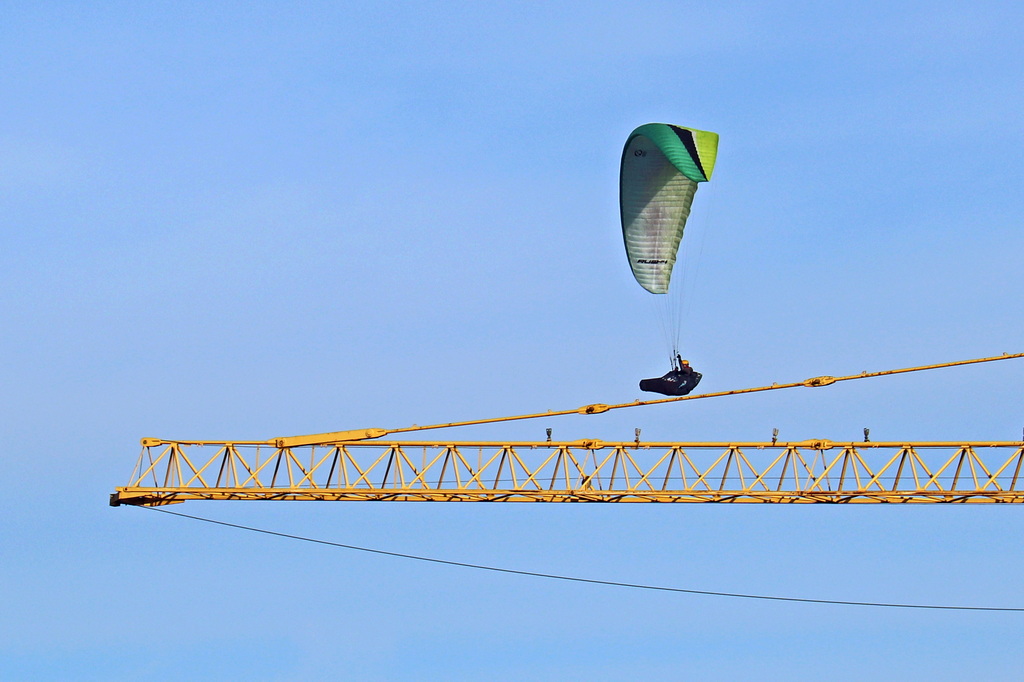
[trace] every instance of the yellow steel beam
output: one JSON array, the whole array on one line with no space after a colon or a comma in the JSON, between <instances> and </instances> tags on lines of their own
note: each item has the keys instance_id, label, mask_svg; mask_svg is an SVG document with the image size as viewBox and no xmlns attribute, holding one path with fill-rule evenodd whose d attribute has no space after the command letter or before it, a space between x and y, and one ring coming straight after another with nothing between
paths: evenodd
<instances>
[{"instance_id":1,"label":"yellow steel beam","mask_svg":"<svg viewBox=\"0 0 1024 682\"><path fill-rule=\"evenodd\" d=\"M612 404L595 403L572 409L503 417L388 429L377 428L275 438L260 443L284 448L320 444L328 444L380 438L391 434L522 420L576 414L599 414L611 410L692 400L769 391L800 387L821 387L850 380L879 377L935 369L939 369L1018 358L1024 358L1024 353L1004 354L996 356L898 369L870 372L844 376L819 376L800 381L757 387L642 401L638 400L626 403ZM158 439L143 439L143 446L150 440L154 444L165 442ZM197 444L202 441L190 441Z\"/></svg>"},{"instance_id":2,"label":"yellow steel beam","mask_svg":"<svg viewBox=\"0 0 1024 682\"><path fill-rule=\"evenodd\" d=\"M358 500L437 501L888 503L960 502L1024 503L1024 484L1020 479L1024 453L1023 442L834 442L822 439L797 442L752 442L654 443L584 440L569 442L351 442L322 446L277 447L263 443L201 443L152 439L144 445L129 485L115 489L110 504L161 505L193 500Z\"/></svg>"}]
</instances>

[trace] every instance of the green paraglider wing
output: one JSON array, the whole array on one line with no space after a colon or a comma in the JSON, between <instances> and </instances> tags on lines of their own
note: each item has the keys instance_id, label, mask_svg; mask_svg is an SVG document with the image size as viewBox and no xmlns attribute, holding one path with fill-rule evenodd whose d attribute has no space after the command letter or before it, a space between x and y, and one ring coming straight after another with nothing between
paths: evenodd
<instances>
[{"instance_id":1,"label":"green paraglider wing","mask_svg":"<svg viewBox=\"0 0 1024 682\"><path fill-rule=\"evenodd\" d=\"M632 271L639 284L652 293L659 294L667 293L676 257L697 185L710 179L717 154L718 134L666 124L652 123L640 126L631 133L625 144L620 167L620 210L625 247Z\"/></svg>"}]
</instances>

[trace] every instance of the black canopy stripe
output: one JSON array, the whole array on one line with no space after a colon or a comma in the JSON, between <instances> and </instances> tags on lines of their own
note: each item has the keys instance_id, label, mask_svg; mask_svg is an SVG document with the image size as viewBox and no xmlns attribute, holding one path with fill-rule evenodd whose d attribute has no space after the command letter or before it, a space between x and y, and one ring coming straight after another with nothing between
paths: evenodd
<instances>
[{"instance_id":1,"label":"black canopy stripe","mask_svg":"<svg viewBox=\"0 0 1024 682\"><path fill-rule=\"evenodd\" d=\"M705 179L707 178L707 174L704 169L694 141L692 131L669 124L666 124L677 136L683 144Z\"/></svg>"}]
</instances>

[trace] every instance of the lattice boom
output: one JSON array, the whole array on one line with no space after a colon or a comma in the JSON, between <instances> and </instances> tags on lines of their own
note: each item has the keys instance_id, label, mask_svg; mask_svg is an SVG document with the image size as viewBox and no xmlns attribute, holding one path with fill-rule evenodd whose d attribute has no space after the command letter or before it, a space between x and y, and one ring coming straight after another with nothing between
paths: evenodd
<instances>
[{"instance_id":1,"label":"lattice boom","mask_svg":"<svg viewBox=\"0 0 1024 682\"><path fill-rule=\"evenodd\" d=\"M612 502L762 502L793 503L1024 502L1024 492L1018 489L1024 450L1023 443L837 443L821 440L796 443L614 443L595 441L494 443L364 442L340 443L328 446L275 447L264 444L158 442L144 446L128 486L117 488L110 504L161 505L193 500L337 500Z\"/></svg>"}]
</instances>

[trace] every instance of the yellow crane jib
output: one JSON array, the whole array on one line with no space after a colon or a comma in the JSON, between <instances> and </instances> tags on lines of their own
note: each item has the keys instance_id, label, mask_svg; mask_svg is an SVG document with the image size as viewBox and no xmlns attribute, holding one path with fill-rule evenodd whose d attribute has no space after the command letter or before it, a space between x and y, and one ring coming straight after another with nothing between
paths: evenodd
<instances>
[{"instance_id":1,"label":"yellow crane jib","mask_svg":"<svg viewBox=\"0 0 1024 682\"><path fill-rule=\"evenodd\" d=\"M276 449L261 443L190 444L172 441L143 449L127 486L115 488L110 505L158 506L196 500L588 502L849 503L1024 503L1024 445L1021 441L949 442L852 442L812 439L795 442L616 442L584 439L568 442L504 442L357 441Z\"/></svg>"},{"instance_id":2,"label":"yellow crane jib","mask_svg":"<svg viewBox=\"0 0 1024 682\"><path fill-rule=\"evenodd\" d=\"M971 443L871 443L845 443L819 439L783 443L649 443L640 441L613 443L593 439L559 442L522 442L437 443L406 441L373 441L387 435L576 414L599 414L616 409L800 387L819 387L845 381L1018 358L1024 353L841 376L823 375L797 382L617 404L595 403L567 410L390 429L370 428L258 440L182 440L146 438L130 484L115 490L110 504L163 505L194 499L588 501L683 502L1024 502L1024 441Z\"/></svg>"}]
</instances>

